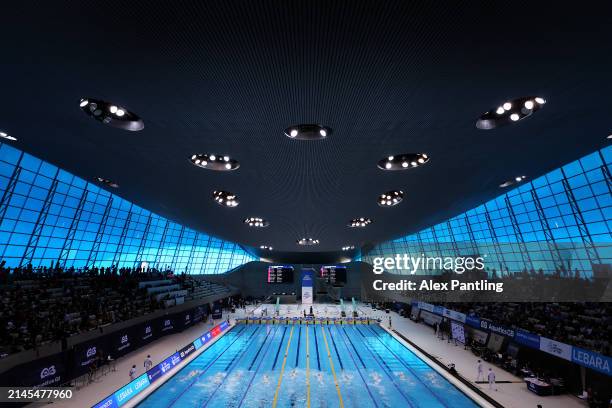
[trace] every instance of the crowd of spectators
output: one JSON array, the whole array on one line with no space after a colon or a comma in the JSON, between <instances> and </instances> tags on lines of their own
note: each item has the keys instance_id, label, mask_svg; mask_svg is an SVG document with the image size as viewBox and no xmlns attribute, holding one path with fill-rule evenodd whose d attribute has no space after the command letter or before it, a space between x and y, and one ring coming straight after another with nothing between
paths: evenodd
<instances>
[{"instance_id":1,"label":"crowd of spectators","mask_svg":"<svg viewBox=\"0 0 612 408\"><path fill-rule=\"evenodd\" d=\"M72 268L64 269L58 265L34 268L30 265L23 268L7 268L2 260L0 268L0 356L38 347L46 343L63 340L72 335L95 329L150 313L165 306L164 301L155 296L148 295L147 289L138 284L143 281L166 280L173 284L179 284L181 289L192 291L198 284L186 274L175 274L169 270L162 271L150 269L145 272L135 268L97 267L81 270Z\"/></svg>"},{"instance_id":2,"label":"crowd of spectators","mask_svg":"<svg viewBox=\"0 0 612 408\"><path fill-rule=\"evenodd\" d=\"M503 303L473 303L450 303L445 305L447 308L482 318L488 319L498 324L515 329L519 328L557 341L595 351L608 356L612 355L612 303Z\"/></svg>"}]
</instances>

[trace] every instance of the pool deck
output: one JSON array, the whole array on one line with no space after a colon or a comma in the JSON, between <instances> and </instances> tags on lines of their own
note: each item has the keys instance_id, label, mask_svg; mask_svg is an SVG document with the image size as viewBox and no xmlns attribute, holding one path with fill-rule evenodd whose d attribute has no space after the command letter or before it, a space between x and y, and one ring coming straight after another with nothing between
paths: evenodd
<instances>
[{"instance_id":1,"label":"pool deck","mask_svg":"<svg viewBox=\"0 0 612 408\"><path fill-rule=\"evenodd\" d=\"M128 382L129 378L128 373L131 366L135 364L138 370L137 375L144 373L143 364L146 355L150 354L154 365L195 339L202 333L212 328L213 324L209 321L191 327L183 332L166 336L117 360L116 371L98 377L96 381L74 392L73 400L53 403L53 407L87 407L96 403ZM389 314L374 310L364 305L359 305L359 314L382 319L385 329L388 325L388 315L392 316L393 329L399 332L410 341L444 364L454 363L460 375L474 382L476 374L476 357L461 345L456 346L452 343L436 338L431 328L423 324L418 324L393 312ZM482 391L507 408L536 408L537 404L541 404L543 408L578 408L588 406L585 402L572 395L541 397L527 390L525 383L519 378L495 366L483 361L485 374L491 366L495 372L498 381L509 381L509 383L497 384L497 391L487 389L489 384L475 384ZM313 304L315 316L339 317L339 306L328 304ZM303 315L303 310L310 306L294 305L281 305L281 315L290 317ZM270 316L274 309L274 305L260 305L255 311L253 306L246 309L246 315L259 314L262 309L267 307ZM246 316L244 310L238 310L236 314L229 316L232 319ZM131 407L138 401L135 399L124 406Z\"/></svg>"}]
</instances>

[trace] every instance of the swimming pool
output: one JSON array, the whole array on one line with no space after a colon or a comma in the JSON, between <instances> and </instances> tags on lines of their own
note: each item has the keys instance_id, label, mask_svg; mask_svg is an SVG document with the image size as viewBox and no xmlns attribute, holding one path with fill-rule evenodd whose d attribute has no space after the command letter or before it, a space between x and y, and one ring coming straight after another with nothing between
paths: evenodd
<instances>
[{"instance_id":1,"label":"swimming pool","mask_svg":"<svg viewBox=\"0 0 612 408\"><path fill-rule=\"evenodd\" d=\"M378 325L296 325L238 324L139 404L139 408L194 407L314 407L446 407L451 408L477 407L479 406Z\"/></svg>"}]
</instances>

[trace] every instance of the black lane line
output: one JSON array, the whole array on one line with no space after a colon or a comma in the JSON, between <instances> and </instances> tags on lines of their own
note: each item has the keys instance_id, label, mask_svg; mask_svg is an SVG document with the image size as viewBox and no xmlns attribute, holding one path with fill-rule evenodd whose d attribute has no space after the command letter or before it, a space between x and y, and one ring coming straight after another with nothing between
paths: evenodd
<instances>
[{"instance_id":1,"label":"black lane line","mask_svg":"<svg viewBox=\"0 0 612 408\"><path fill-rule=\"evenodd\" d=\"M315 341L316 353L317 359L317 363L318 369L320 372L321 368L320 359L319 355L318 346L317 334L316 325L314 325L313 328L314 335Z\"/></svg>"},{"instance_id":2,"label":"black lane line","mask_svg":"<svg viewBox=\"0 0 612 408\"><path fill-rule=\"evenodd\" d=\"M272 330L271 329L268 333L267 331L266 337L265 337L263 342L259 348L253 360L249 366L248 371L250 371L255 363L261 351L266 343L267 339L270 334Z\"/></svg>"},{"instance_id":3,"label":"black lane line","mask_svg":"<svg viewBox=\"0 0 612 408\"><path fill-rule=\"evenodd\" d=\"M247 343L233 359L231 363L227 367L225 371L228 371L224 380L218 383L214 390L207 398L205 402L201 407L204 408L208 406L209 402L213 401L213 397L225 382L225 380L229 377L230 373L235 367L235 365L229 372L228 370L231 364L236 360L236 356L239 354L241 359L245 355L249 348L249 342L254 335L259 332L261 327L258 327L253 333L247 340L246 343ZM268 334L266 334L267 339Z\"/></svg>"},{"instance_id":4,"label":"black lane line","mask_svg":"<svg viewBox=\"0 0 612 408\"><path fill-rule=\"evenodd\" d=\"M240 328L242 329L237 333L236 337L230 345L224 350L219 354L217 356L213 361L208 364L204 370L191 381L183 391L178 394L174 399L173 398L168 406L168 408L174 405L179 398L189 389L191 388L196 381L198 381L201 376L231 347L242 335L244 328ZM171 378L190 365L190 364L198 358L191 361L188 365L183 367L180 371L170 377ZM203 354L209 350L205 350L201 353ZM161 387L156 390L157 391L161 389Z\"/></svg>"},{"instance_id":5,"label":"black lane line","mask_svg":"<svg viewBox=\"0 0 612 408\"><path fill-rule=\"evenodd\" d=\"M243 346L240 351L235 354L231 360L227 365L224 370L224 371L228 371L229 368L240 354L241 357L249 346L249 341L256 335L259 330L259 326L249 337L246 342Z\"/></svg>"},{"instance_id":6,"label":"black lane line","mask_svg":"<svg viewBox=\"0 0 612 408\"><path fill-rule=\"evenodd\" d=\"M364 337L364 347L370 354L386 376L390 379L394 386L410 407L414 407L413 401L403 392L401 388L397 383L395 377L385 361L379 354L376 350L372 351L367 342L366 337L357 327L355 328L362 337ZM384 368L380 363L384 364ZM443 406L447 406L443 404Z\"/></svg>"},{"instance_id":7,"label":"black lane line","mask_svg":"<svg viewBox=\"0 0 612 408\"><path fill-rule=\"evenodd\" d=\"M334 339L331 333L331 331L328 326L328 331L334 348L340 365L341 369L344 370L344 367L341 359Z\"/></svg>"},{"instance_id":8,"label":"black lane line","mask_svg":"<svg viewBox=\"0 0 612 408\"><path fill-rule=\"evenodd\" d=\"M363 367L363 368L367 369L365 362L363 360L360 355L355 346L346 332L346 331L343 327L343 330L349 343L352 347L354 349L355 353L357 356Z\"/></svg>"},{"instance_id":9,"label":"black lane line","mask_svg":"<svg viewBox=\"0 0 612 408\"><path fill-rule=\"evenodd\" d=\"M278 348L273 364L271 371L272 369L273 371L277 362L280 351L283 345L284 338L286 334L288 328L284 327L284 331Z\"/></svg>"},{"instance_id":10,"label":"black lane line","mask_svg":"<svg viewBox=\"0 0 612 408\"><path fill-rule=\"evenodd\" d=\"M298 365L298 363L300 348L300 342L302 330L302 326L300 324L299 328L298 339L297 354L296 352L295 367L299 366Z\"/></svg>"},{"instance_id":11,"label":"black lane line","mask_svg":"<svg viewBox=\"0 0 612 408\"><path fill-rule=\"evenodd\" d=\"M270 340L270 342L268 346L264 352L262 359L258 363L254 373L253 374L250 379L246 389L243 394L237 407L241 407L243 403L245 398L248 393L259 370L268 352L270 351L274 336L275 336L278 331L278 325L274 328L274 332Z\"/></svg>"},{"instance_id":12,"label":"black lane line","mask_svg":"<svg viewBox=\"0 0 612 408\"><path fill-rule=\"evenodd\" d=\"M369 395L373 402L375 407L378 408L379 406L376 399L372 393L369 387L366 379L363 374L361 369L359 369L358 365L357 365L355 360L350 351L346 342L349 338L345 330L345 336L342 336L342 334L338 334L343 341L345 346L349 352L349 356L353 362L358 373L364 384ZM359 355L359 353L355 350L357 355ZM354 344L352 348L355 348ZM364 363L364 367L365 369L365 365ZM352 346L352 341L351 344Z\"/></svg>"}]
</instances>

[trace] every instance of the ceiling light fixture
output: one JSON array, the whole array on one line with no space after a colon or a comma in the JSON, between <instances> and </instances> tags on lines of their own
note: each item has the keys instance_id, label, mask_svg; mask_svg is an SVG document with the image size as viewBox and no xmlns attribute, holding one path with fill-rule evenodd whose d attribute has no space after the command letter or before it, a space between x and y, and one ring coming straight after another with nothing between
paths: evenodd
<instances>
[{"instance_id":1,"label":"ceiling light fixture","mask_svg":"<svg viewBox=\"0 0 612 408\"><path fill-rule=\"evenodd\" d=\"M94 180L99 183L111 188L119 188L119 186L117 183L113 182L110 180L100 177L95 177Z\"/></svg>"},{"instance_id":2,"label":"ceiling light fixture","mask_svg":"<svg viewBox=\"0 0 612 408\"><path fill-rule=\"evenodd\" d=\"M230 171L238 169L240 166L239 162L227 155L223 156L212 154L195 154L190 157L190 161L195 165L201 168L218 171Z\"/></svg>"},{"instance_id":3,"label":"ceiling light fixture","mask_svg":"<svg viewBox=\"0 0 612 408\"><path fill-rule=\"evenodd\" d=\"M213 198L217 204L223 206L233 208L231 207L235 207L240 203L236 195L232 193L225 191L213 191Z\"/></svg>"},{"instance_id":4,"label":"ceiling light fixture","mask_svg":"<svg viewBox=\"0 0 612 408\"><path fill-rule=\"evenodd\" d=\"M354 228L362 228L372 223L372 220L369 218L361 217L359 218L355 218L351 220L350 221L348 225L349 227Z\"/></svg>"},{"instance_id":5,"label":"ceiling light fixture","mask_svg":"<svg viewBox=\"0 0 612 408\"><path fill-rule=\"evenodd\" d=\"M266 220L262 218L258 217L249 217L244 220L244 224L245 224L250 227L263 228L269 226L269 222Z\"/></svg>"},{"instance_id":6,"label":"ceiling light fixture","mask_svg":"<svg viewBox=\"0 0 612 408\"><path fill-rule=\"evenodd\" d=\"M298 140L318 140L325 139L328 135L332 133L332 130L328 127L316 124L300 124L298 125L291 126L284 131L285 135L290 138Z\"/></svg>"},{"instance_id":7,"label":"ceiling light fixture","mask_svg":"<svg viewBox=\"0 0 612 408\"><path fill-rule=\"evenodd\" d=\"M382 170L392 171L397 170L404 170L409 168L410 165L412 168L417 167L426 163L429 161L428 155L423 153L405 153L386 157L378 162L378 167Z\"/></svg>"},{"instance_id":8,"label":"ceiling light fixture","mask_svg":"<svg viewBox=\"0 0 612 408\"><path fill-rule=\"evenodd\" d=\"M317 245L320 243L318 239L308 238L302 238L298 240L297 239L297 244L303 246L312 246Z\"/></svg>"},{"instance_id":9,"label":"ceiling light fixture","mask_svg":"<svg viewBox=\"0 0 612 408\"><path fill-rule=\"evenodd\" d=\"M351 245L347 245L349 246L344 246L342 247L342 251L347 251L354 250L355 248L355 246Z\"/></svg>"},{"instance_id":10,"label":"ceiling light fixture","mask_svg":"<svg viewBox=\"0 0 612 408\"><path fill-rule=\"evenodd\" d=\"M502 105L483 114L476 122L476 128L484 130L489 130L516 122L530 116L541 108L546 102L545 98L529 96L515 99L511 101L504 102Z\"/></svg>"},{"instance_id":11,"label":"ceiling light fixture","mask_svg":"<svg viewBox=\"0 0 612 408\"><path fill-rule=\"evenodd\" d=\"M79 107L90 117L104 124L114 127L130 131L141 131L144 127L144 121L137 115L124 108L119 107L115 104L100 100L88 98L82 98L79 103Z\"/></svg>"},{"instance_id":12,"label":"ceiling light fixture","mask_svg":"<svg viewBox=\"0 0 612 408\"><path fill-rule=\"evenodd\" d=\"M397 190L392 190L394 191L389 191L380 195L377 201L379 206L384 207L389 207L397 205L402 202L404 195L403 191Z\"/></svg>"},{"instance_id":13,"label":"ceiling light fixture","mask_svg":"<svg viewBox=\"0 0 612 408\"><path fill-rule=\"evenodd\" d=\"M2 138L11 141L17 141L17 138L14 137L10 135L3 131L0 131L0 138Z\"/></svg>"},{"instance_id":14,"label":"ceiling light fixture","mask_svg":"<svg viewBox=\"0 0 612 408\"><path fill-rule=\"evenodd\" d=\"M519 184L520 183L522 183L526 178L526 176L518 176L514 178L514 179L506 181L498 186L501 188L504 188Z\"/></svg>"},{"instance_id":15,"label":"ceiling light fixture","mask_svg":"<svg viewBox=\"0 0 612 408\"><path fill-rule=\"evenodd\" d=\"M273 250L273 247L272 246L264 245L260 245L259 249L271 251Z\"/></svg>"}]
</instances>

